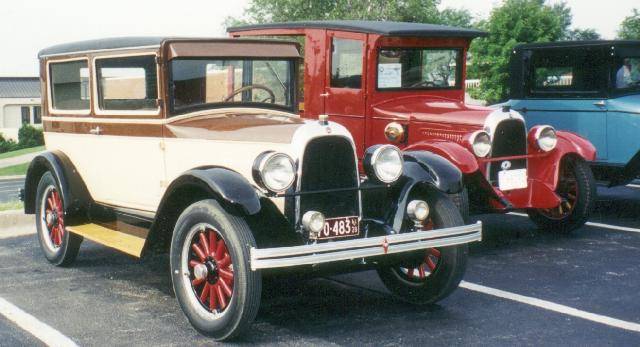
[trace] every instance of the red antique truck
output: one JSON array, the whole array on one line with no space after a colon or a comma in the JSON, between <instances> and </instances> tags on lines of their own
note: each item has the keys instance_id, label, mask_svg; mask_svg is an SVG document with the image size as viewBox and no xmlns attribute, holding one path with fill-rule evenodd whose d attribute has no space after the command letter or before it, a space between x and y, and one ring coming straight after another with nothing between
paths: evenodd
<instances>
[{"instance_id":1,"label":"red antique truck","mask_svg":"<svg viewBox=\"0 0 640 347\"><path fill-rule=\"evenodd\" d=\"M232 37L252 36L295 37L304 45L304 87L300 113L305 117L316 118L321 114L329 115L330 119L344 125L352 132L361 160L365 149L373 144L392 143L406 150L423 150L442 156L457 166L464 175L468 190L454 197L465 215L470 207L477 212L505 212L516 209L525 210L536 224L543 229L568 232L582 226L588 218L595 201L596 188L592 173L586 161L595 160L595 149L591 143L575 134L556 130L550 126L536 126L528 132L523 117L517 112L506 107L498 109L466 105L464 87L467 51L471 40L486 34L478 30L417 23L358 21L310 21L241 26L227 29Z\"/></svg>"}]
</instances>

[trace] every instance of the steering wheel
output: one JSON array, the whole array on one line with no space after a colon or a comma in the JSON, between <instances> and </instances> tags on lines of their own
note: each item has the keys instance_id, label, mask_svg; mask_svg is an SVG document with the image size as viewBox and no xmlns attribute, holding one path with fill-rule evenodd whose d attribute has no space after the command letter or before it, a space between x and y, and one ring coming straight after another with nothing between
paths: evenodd
<instances>
[{"instance_id":1,"label":"steering wheel","mask_svg":"<svg viewBox=\"0 0 640 347\"><path fill-rule=\"evenodd\" d=\"M263 90L267 92L269 96L261 101L261 102L265 102L269 101L271 104L275 103L275 98L276 100L275 94L271 89L263 85L259 84L251 84L253 85L248 85L237 89L232 92L227 96L224 98L223 102L227 102L234 98L236 95L248 90L257 89Z\"/></svg>"},{"instance_id":2,"label":"steering wheel","mask_svg":"<svg viewBox=\"0 0 640 347\"><path fill-rule=\"evenodd\" d=\"M412 87L436 87L436 84L432 81L419 81L421 82L417 82L409 86Z\"/></svg>"}]
</instances>

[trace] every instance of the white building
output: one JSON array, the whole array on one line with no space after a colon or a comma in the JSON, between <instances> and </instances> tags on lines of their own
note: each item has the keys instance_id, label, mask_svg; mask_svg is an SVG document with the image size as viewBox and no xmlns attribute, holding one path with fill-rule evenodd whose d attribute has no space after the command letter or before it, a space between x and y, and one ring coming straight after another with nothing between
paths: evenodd
<instances>
[{"instance_id":1,"label":"white building","mask_svg":"<svg viewBox=\"0 0 640 347\"><path fill-rule=\"evenodd\" d=\"M42 122L40 81L38 77L0 77L0 133L7 139L11 138L17 141L18 137L18 130L24 123L28 123L40 127Z\"/></svg>"}]
</instances>

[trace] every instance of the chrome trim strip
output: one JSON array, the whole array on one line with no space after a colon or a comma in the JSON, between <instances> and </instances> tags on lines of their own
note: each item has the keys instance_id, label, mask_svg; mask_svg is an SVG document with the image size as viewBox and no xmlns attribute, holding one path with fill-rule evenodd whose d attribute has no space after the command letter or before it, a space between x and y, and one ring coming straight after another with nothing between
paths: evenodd
<instances>
[{"instance_id":1,"label":"chrome trim strip","mask_svg":"<svg viewBox=\"0 0 640 347\"><path fill-rule=\"evenodd\" d=\"M482 240L482 223L479 221L474 224L448 228L360 239L299 246L258 249L253 247L250 249L252 270L324 263L398 253L436 247L444 247L478 241Z\"/></svg>"}]
</instances>

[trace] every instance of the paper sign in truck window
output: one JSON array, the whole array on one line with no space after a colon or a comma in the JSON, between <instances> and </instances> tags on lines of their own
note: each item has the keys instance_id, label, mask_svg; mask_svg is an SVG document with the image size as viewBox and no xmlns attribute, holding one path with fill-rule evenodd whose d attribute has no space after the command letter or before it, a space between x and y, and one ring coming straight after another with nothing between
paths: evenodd
<instances>
[{"instance_id":1,"label":"paper sign in truck window","mask_svg":"<svg viewBox=\"0 0 640 347\"><path fill-rule=\"evenodd\" d=\"M402 64L398 63L391 63L387 64L378 64L378 88L400 88L402 81L401 77L402 71Z\"/></svg>"}]
</instances>

